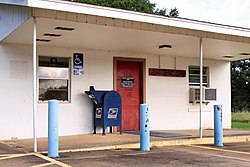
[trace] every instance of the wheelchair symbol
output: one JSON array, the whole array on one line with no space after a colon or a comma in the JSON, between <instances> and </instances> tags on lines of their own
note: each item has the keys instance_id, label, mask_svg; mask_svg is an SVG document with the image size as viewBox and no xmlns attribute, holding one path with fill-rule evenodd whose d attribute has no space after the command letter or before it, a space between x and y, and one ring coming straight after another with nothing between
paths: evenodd
<instances>
[{"instance_id":1,"label":"wheelchair symbol","mask_svg":"<svg viewBox=\"0 0 250 167\"><path fill-rule=\"evenodd\" d=\"M74 61L74 62L76 65L83 64L81 60L80 61L80 57L79 59L77 54L76 57Z\"/></svg>"}]
</instances>

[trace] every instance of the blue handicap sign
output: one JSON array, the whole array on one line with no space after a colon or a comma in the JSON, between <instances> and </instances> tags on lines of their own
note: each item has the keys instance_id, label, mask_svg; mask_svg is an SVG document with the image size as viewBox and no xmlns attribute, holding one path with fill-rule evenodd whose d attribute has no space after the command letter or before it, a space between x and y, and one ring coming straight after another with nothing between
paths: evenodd
<instances>
[{"instance_id":1,"label":"blue handicap sign","mask_svg":"<svg viewBox=\"0 0 250 167\"><path fill-rule=\"evenodd\" d=\"M73 56L73 66L74 76L80 76L84 74L84 66L83 53L74 53Z\"/></svg>"}]
</instances>

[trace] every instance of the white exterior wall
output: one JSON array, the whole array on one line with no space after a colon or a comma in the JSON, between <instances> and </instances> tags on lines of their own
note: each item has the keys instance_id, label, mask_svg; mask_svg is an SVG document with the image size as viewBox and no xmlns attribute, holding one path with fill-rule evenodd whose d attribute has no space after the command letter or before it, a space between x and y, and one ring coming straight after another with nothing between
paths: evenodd
<instances>
[{"instance_id":1,"label":"white exterior wall","mask_svg":"<svg viewBox=\"0 0 250 167\"><path fill-rule=\"evenodd\" d=\"M199 66L199 59L191 58L177 57L176 62L176 68L178 69L187 70L187 78L161 77L147 76L147 103L151 104L151 130L157 130L160 126L162 130L163 129L199 129L199 104L195 104L189 103L189 99L188 66L193 65ZM204 60L204 66L209 67L209 84L211 88L217 88L217 101L209 103L208 105L203 105L204 114L203 115L203 128L213 128L213 104L223 104L223 128L231 128L231 100L230 66L229 62L210 60ZM173 69L175 65L175 61L173 57L165 57L161 56L161 68ZM151 57L147 62L149 63L148 66L157 68L159 65L157 57Z\"/></svg>"},{"instance_id":2,"label":"white exterior wall","mask_svg":"<svg viewBox=\"0 0 250 167\"><path fill-rule=\"evenodd\" d=\"M91 50L63 48L49 47L44 47L38 46L38 55L45 56L70 57L75 53L84 52L84 76L73 76L71 71L71 103L60 103L59 108L59 135L89 134L93 132L92 104L88 98L82 93L89 88L90 85L94 85L96 89L110 90L113 89L113 57L124 57L145 58L147 70L146 82L146 100L151 109L151 130L182 129L199 129L199 105L194 105L189 103L188 68L189 65L199 65L199 60L192 58L177 57L176 62L176 68L186 70L188 74L186 78L148 76L148 68L159 68L159 57L154 55L148 55ZM0 103L1 107L0 112L0 139L21 138L32 138L32 53L31 46L4 44L0 44ZM205 60L203 65L209 66L210 78L210 86L217 89L217 103L223 105L223 123L225 128L231 128L231 103L230 99L231 95L230 82L230 62L210 60ZM37 108L37 136L42 137L47 136L47 103L38 103ZM204 107L204 128L213 128L213 103ZM161 56L161 68L169 68L171 69L175 67L175 62L174 57L169 56Z\"/></svg>"},{"instance_id":3,"label":"white exterior wall","mask_svg":"<svg viewBox=\"0 0 250 167\"><path fill-rule=\"evenodd\" d=\"M32 75L32 64L31 47L26 47L15 45L16 46L0 45L0 107L0 139L18 138L27 137L32 137Z\"/></svg>"}]
</instances>

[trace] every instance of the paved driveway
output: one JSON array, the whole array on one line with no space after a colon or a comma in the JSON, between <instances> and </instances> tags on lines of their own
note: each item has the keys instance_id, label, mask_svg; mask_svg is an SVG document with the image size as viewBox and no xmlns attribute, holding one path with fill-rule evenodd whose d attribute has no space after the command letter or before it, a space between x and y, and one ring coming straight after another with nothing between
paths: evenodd
<instances>
[{"instance_id":1,"label":"paved driveway","mask_svg":"<svg viewBox=\"0 0 250 167\"><path fill-rule=\"evenodd\" d=\"M112 167L119 166L134 166L143 167L147 166L151 167L168 166L214 166L218 167L233 166L240 166L238 167L250 166L250 142L244 142L242 143L231 143L227 144L223 147L215 147L211 145L201 145L179 146L157 147L152 148L150 152L140 152L139 150L135 149L110 150L104 151L76 152L72 151L73 152L59 153L60 157L55 159L48 158L42 154L35 154L31 153L29 154L17 152L13 154L13 151L11 154L0 150L0 166L13 166L17 167L34 166L72 166L76 167L81 166L95 167L102 166ZM0 143L0 149L4 149L3 148Z\"/></svg>"}]
</instances>

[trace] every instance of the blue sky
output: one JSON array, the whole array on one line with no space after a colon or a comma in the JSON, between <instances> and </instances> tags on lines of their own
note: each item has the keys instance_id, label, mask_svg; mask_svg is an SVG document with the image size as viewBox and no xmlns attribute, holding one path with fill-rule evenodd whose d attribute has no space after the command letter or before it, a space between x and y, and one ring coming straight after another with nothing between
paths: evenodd
<instances>
[{"instance_id":1,"label":"blue sky","mask_svg":"<svg viewBox=\"0 0 250 167\"><path fill-rule=\"evenodd\" d=\"M168 12L171 8L176 7L177 7L179 11L181 17L200 20L203 21L207 21L211 22L224 24L250 28L250 0L150 0L150 2L155 3L156 3L158 8L162 8L164 7L168 9Z\"/></svg>"}]
</instances>

